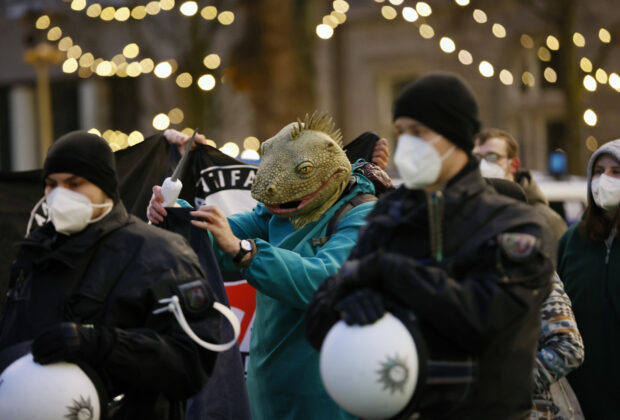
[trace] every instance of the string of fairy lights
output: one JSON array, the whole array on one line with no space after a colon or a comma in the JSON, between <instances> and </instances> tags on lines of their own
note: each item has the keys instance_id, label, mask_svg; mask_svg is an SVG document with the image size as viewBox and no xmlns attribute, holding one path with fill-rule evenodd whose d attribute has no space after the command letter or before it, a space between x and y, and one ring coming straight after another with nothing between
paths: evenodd
<instances>
[{"instance_id":1,"label":"string of fairy lights","mask_svg":"<svg viewBox=\"0 0 620 420\"><path fill-rule=\"evenodd\" d=\"M127 43L120 52L111 58L98 57L78 44L57 24L53 25L50 16L43 14L35 21L35 28L46 32L47 40L56 43L58 49L67 55L61 67L64 73L76 73L80 78L99 77L128 77L135 78L149 73L160 79L174 78L176 85L183 89L195 86L206 92L213 90L217 84L217 79L209 72L221 67L221 57L215 53L209 53L202 59L206 70L201 76L194 76L188 72L179 70L177 60L171 58L157 62L150 57L138 57L142 50L136 42ZM381 16L387 20L396 20L400 14L405 21L416 24L420 36L425 40L438 39L438 49L447 54L455 54L461 64L467 66L474 65L475 60L473 54L465 48L458 48L454 40L448 36L440 36L428 21L433 12L432 6L424 1L417 1L413 7L403 5L405 0L373 0L381 5ZM172 12L177 5L175 0L156 0L130 7L103 6L97 1L90 3L86 0L63 0L75 13L83 13L89 18L109 22L139 21L163 12ZM533 37L525 33L520 36L520 45L527 50L535 50L536 56L543 66L542 76L546 82L552 84L557 82L557 72L551 64L553 52L560 50L560 42L554 34L544 36L544 41L537 45ZM595 92L600 85L606 85L620 93L620 75L600 67L595 69L591 60L584 53L579 59L579 67L583 73L583 87L588 92ZM511 69L500 69L488 60L478 59L477 65L480 76L491 79L496 76L503 85L513 85L518 78L524 87L533 88L539 81L533 72L523 69L517 77ZM198 14L205 20L217 20L223 26L231 25L235 20L234 11L218 10L215 6L209 5L201 8L195 0L188 0L178 4L178 10L183 16L192 17ZM323 16L321 23L316 26L316 35L322 39L330 39L338 26L345 23L350 6L346 0L333 0L331 12ZM101 133L96 129L92 129L109 141L113 149L121 149L141 142L145 138L138 130L128 134L108 129ZM481 25L490 25L490 34L499 39L507 38L509 30L499 22L490 22L488 14L480 8L474 8L471 15L474 22ZM177 107L165 113L159 113L152 118L152 126L161 132L174 124L182 124L184 117L183 111ZM258 156L253 135L244 140L244 149L242 155ZM598 124L598 116L594 110L586 109L583 114L584 123L592 127ZM573 44L580 49L595 41L589 40L581 33L575 32L572 37ZM228 142L220 149L235 157L239 155L239 147L234 143ZM611 43L611 33L605 28L599 28L598 39L601 43ZM591 150L598 148L598 141L590 135L586 140L586 146ZM472 7L470 0L453 0L457 7ZM186 127L183 132L189 136L194 130ZM209 145L217 145L213 140L208 140Z\"/></svg>"},{"instance_id":2,"label":"string of fairy lights","mask_svg":"<svg viewBox=\"0 0 620 420\"><path fill-rule=\"evenodd\" d=\"M177 60L171 58L157 62L151 57L138 58L142 49L135 41L125 45L121 52L108 59L101 57L96 57L94 53L86 50L74 41L59 24L52 25L51 17L43 13L35 22L36 29L45 31L48 41L56 43L57 49L65 53L66 58L62 64L62 71L69 74L76 73L80 78L101 77L129 77L133 78L152 73L156 78L165 79L173 76L177 87L184 89L189 88L193 85L206 92L213 90L217 84L216 78L209 72L220 67L221 59L217 53L206 54L202 61L206 69L205 73L195 78L190 72L179 71ZM85 0L62 0L75 12L84 13L88 18L99 19L104 22L126 22L132 19L138 21L157 14L174 10L176 0L167 0L151 1L145 4L131 7L122 6L117 8L110 6L104 7L98 2L89 3ZM235 13L228 10L219 10L214 6L210 5L200 8L196 1L190 0L178 4L178 11L185 17L192 17L199 13L206 22L215 20L224 27L235 23ZM109 142L112 149L116 151L136 144L144 140L144 135L136 130L130 133L109 129L102 131L93 127L90 132L100 135ZM260 143L253 135L244 140L244 151L240 153L239 147L234 142L227 142L220 148L224 153L247 160L257 160ZM181 124L184 119L184 112L179 108L174 108L166 113L159 113L152 118L152 127L163 132L173 124ZM194 132L190 127L180 131L189 136ZM207 144L217 148L216 141L207 138Z\"/></svg>"},{"instance_id":3,"label":"string of fairy lights","mask_svg":"<svg viewBox=\"0 0 620 420\"><path fill-rule=\"evenodd\" d=\"M63 0L66 2L71 2L70 8L75 11L84 11L87 16L91 18L98 18L104 21L113 21L124 22L130 19L141 20L149 16L154 16L158 14L162 11L171 11L175 5L175 0L166 0L152 1L144 5L137 5L131 8L125 6L118 8L110 6L104 8L97 2L88 5L86 0ZM182 3L179 7L179 11L186 17L191 17L197 14L199 10L202 17L206 20L212 20L217 19L219 23L225 26L230 25L235 21L235 14L231 11L218 11L216 7L211 5L203 7L201 10L196 1L190 0Z\"/></svg>"},{"instance_id":4,"label":"string of fairy lights","mask_svg":"<svg viewBox=\"0 0 620 420\"><path fill-rule=\"evenodd\" d=\"M319 37L323 39L328 39L332 37L334 33L334 29L345 22L347 18L346 14L349 9L349 4L344 0L335 0L332 4L333 10L327 15L323 16L321 24L317 25L316 32Z\"/></svg>"},{"instance_id":5,"label":"string of fairy lights","mask_svg":"<svg viewBox=\"0 0 620 420\"><path fill-rule=\"evenodd\" d=\"M426 18L430 17L433 12L431 5L424 1L417 1L415 7L407 6L401 7L400 14L404 20L417 25L419 34L424 39L439 38L438 46L442 52L449 54L456 53L459 62L466 66L473 65L475 60L471 52L463 48L458 49L454 40L448 36L439 36ZM551 66L552 52L560 50L560 41L554 34L547 34L544 38L544 43L537 47L533 37L528 34L521 34L520 39L520 44L524 49L531 50L536 48L536 56L543 65L542 76L547 83L554 84L558 81L557 71ZM587 92L595 92L599 85L605 85L620 93L620 75L615 72L611 72L601 67L595 69L591 60L584 54L579 60L579 66L583 73L583 85ZM510 69L501 69L497 71L495 66L488 60L482 59L477 62L480 76L487 78L497 77L501 83L508 86L514 84L516 77ZM488 14L480 8L475 8L471 15L474 22L481 25L490 24L491 34L500 40L508 37L508 29L499 22L489 22ZM380 9L382 17L387 20L395 20L399 15L397 8L403 5L404 0L374 0L375 3L384 3ZM326 14L321 24L316 25L316 35L322 39L331 39L337 25ZM520 80L523 85L532 89L537 83L537 77L530 70L520 71ZM583 111L583 119L586 125L593 127L598 124L598 116L593 109L588 108ZM572 38L574 45L580 49L585 47L587 41L585 36L578 32L574 32ZM599 28L598 33L598 40L602 43L610 43L612 38L611 33L605 28ZM350 6L343 0L337 0L333 2L334 11L346 12ZM598 147L598 141L592 136L587 136L586 141L587 148L592 151ZM466 7L472 6L470 0L454 0L455 6Z\"/></svg>"}]
</instances>

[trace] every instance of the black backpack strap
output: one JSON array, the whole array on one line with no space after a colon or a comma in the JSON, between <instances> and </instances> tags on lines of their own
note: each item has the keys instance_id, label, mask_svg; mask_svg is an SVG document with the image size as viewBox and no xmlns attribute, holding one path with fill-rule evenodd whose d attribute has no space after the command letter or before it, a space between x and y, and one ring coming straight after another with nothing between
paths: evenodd
<instances>
[{"instance_id":1,"label":"black backpack strap","mask_svg":"<svg viewBox=\"0 0 620 420\"><path fill-rule=\"evenodd\" d=\"M356 206L364 203L378 200L378 198L374 195L366 193L362 193L353 197L353 198L339 208L334 214L330 220L327 227L326 234L328 238L334 233L338 224L344 215Z\"/></svg>"},{"instance_id":2,"label":"black backpack strap","mask_svg":"<svg viewBox=\"0 0 620 420\"><path fill-rule=\"evenodd\" d=\"M378 199L374 194L363 193L357 195L337 209L335 213L332 216L328 223L325 236L311 239L314 246L321 246L325 244L336 230L337 225L345 214L358 205L368 202L377 201Z\"/></svg>"}]
</instances>

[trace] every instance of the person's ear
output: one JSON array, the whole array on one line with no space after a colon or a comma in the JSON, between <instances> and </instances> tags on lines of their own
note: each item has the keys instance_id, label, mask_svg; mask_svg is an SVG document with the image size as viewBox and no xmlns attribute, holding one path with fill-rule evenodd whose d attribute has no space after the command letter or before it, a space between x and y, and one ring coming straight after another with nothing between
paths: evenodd
<instances>
[{"instance_id":1,"label":"person's ear","mask_svg":"<svg viewBox=\"0 0 620 420\"><path fill-rule=\"evenodd\" d=\"M512 158L509 166L510 170L511 173L514 174L517 172L520 167L520 161L518 157L513 157L515 158Z\"/></svg>"}]
</instances>

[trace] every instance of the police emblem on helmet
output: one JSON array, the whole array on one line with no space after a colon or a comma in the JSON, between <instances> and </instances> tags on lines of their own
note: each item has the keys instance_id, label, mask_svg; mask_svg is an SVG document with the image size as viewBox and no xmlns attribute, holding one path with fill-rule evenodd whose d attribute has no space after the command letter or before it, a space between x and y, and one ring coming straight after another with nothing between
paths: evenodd
<instances>
[{"instance_id":1,"label":"police emblem on helmet","mask_svg":"<svg viewBox=\"0 0 620 420\"><path fill-rule=\"evenodd\" d=\"M401 321L390 313L386 314L372 325L358 326L350 326L341 321L334 325L327 335L322 345L319 364L322 381L330 397L345 410L363 419L383 419L395 416L405 408L411 399L417 387L420 363L416 344L409 331Z\"/></svg>"},{"instance_id":2,"label":"police emblem on helmet","mask_svg":"<svg viewBox=\"0 0 620 420\"><path fill-rule=\"evenodd\" d=\"M94 411L92 406L90 397L84 398L81 394L78 400L73 400L73 405L67 407L68 413L64 416L70 420L89 420L93 419Z\"/></svg>"},{"instance_id":3,"label":"police emblem on helmet","mask_svg":"<svg viewBox=\"0 0 620 420\"><path fill-rule=\"evenodd\" d=\"M376 371L379 376L378 380L383 386L383 390L388 389L392 393L398 391L402 393L405 392L405 387L409 374L409 370L406 357L401 358L397 353L394 357L386 356L386 361L380 362L381 368Z\"/></svg>"}]
</instances>

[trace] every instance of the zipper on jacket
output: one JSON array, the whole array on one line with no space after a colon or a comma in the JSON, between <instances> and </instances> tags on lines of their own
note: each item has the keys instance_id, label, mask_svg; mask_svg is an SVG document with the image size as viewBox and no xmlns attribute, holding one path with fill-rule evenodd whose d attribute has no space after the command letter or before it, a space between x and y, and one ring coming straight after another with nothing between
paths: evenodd
<instances>
[{"instance_id":1,"label":"zipper on jacket","mask_svg":"<svg viewBox=\"0 0 620 420\"><path fill-rule=\"evenodd\" d=\"M611 231L609 237L605 241L606 250L605 263L605 267L604 290L606 296L611 304L611 302L609 291L609 265L610 255L612 247L617 230L615 224Z\"/></svg>"},{"instance_id":2,"label":"zipper on jacket","mask_svg":"<svg viewBox=\"0 0 620 420\"><path fill-rule=\"evenodd\" d=\"M427 195L429 220L431 255L437 262L441 262L443 259L443 233L442 229L443 211L443 195L441 190L439 190Z\"/></svg>"},{"instance_id":3,"label":"zipper on jacket","mask_svg":"<svg viewBox=\"0 0 620 420\"><path fill-rule=\"evenodd\" d=\"M605 260L605 261L606 266L609 262L611 248L608 246L607 245Z\"/></svg>"},{"instance_id":4,"label":"zipper on jacket","mask_svg":"<svg viewBox=\"0 0 620 420\"><path fill-rule=\"evenodd\" d=\"M606 248L605 264L607 265L609 262L611 250L617 231L615 224L611 230L609 237L604 241Z\"/></svg>"}]
</instances>

